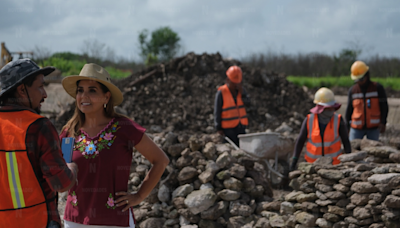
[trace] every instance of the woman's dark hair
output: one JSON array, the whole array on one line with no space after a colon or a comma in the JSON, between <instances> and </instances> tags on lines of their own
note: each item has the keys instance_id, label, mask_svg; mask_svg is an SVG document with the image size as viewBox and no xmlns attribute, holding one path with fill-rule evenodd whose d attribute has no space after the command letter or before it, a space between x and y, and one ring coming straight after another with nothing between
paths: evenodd
<instances>
[{"instance_id":1,"label":"woman's dark hair","mask_svg":"<svg viewBox=\"0 0 400 228\"><path fill-rule=\"evenodd\" d=\"M75 111L72 117L62 129L62 131L67 130L69 136L73 137L77 136L77 134L80 128L81 128L85 121L85 114L81 112L78 108L78 105L75 105ZM113 97L111 96L104 111L104 115L109 118L123 117L130 118L126 116L115 112L114 107ZM105 93L109 92L109 90L105 85L101 83L96 81L100 86L101 89L103 93ZM78 87L80 81L76 81L77 87Z\"/></svg>"},{"instance_id":2,"label":"woman's dark hair","mask_svg":"<svg viewBox=\"0 0 400 228\"><path fill-rule=\"evenodd\" d=\"M109 91L109 90L105 85L99 82L98 82L100 86L100 87L104 94L105 93Z\"/></svg>"}]
</instances>

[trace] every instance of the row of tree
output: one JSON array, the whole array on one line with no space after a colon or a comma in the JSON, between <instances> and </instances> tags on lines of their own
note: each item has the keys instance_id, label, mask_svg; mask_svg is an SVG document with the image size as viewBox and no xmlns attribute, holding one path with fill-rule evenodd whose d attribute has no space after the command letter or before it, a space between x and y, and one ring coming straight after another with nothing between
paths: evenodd
<instances>
[{"instance_id":1,"label":"row of tree","mask_svg":"<svg viewBox=\"0 0 400 228\"><path fill-rule=\"evenodd\" d=\"M113 49L109 47L105 44L95 39L84 40L81 50L81 54L66 52L61 52L52 54L48 48L36 46L34 50L34 60L43 66L50 59L60 59L66 61L72 61L95 62L103 66L109 66L124 69L136 70L156 63L170 60L176 56L181 47L180 42L180 38L177 33L173 31L170 27L166 26L155 30L150 33L147 29L141 31L138 36L138 44L143 62L129 61L122 57L117 57Z\"/></svg>"},{"instance_id":2,"label":"row of tree","mask_svg":"<svg viewBox=\"0 0 400 228\"><path fill-rule=\"evenodd\" d=\"M36 47L35 54L36 60L40 63L49 58L60 58L64 60L71 61L76 60L88 62L96 62L104 66L109 66L121 69L128 69L132 71L140 70L144 67L160 62L167 61L175 57L181 49L180 43L181 39L178 34L167 26L158 28L150 33L148 30L142 30L137 37L138 46L143 62L129 61L121 57L117 57L113 49L95 39L91 40L85 40L82 49L82 54L77 54L68 52L51 54L48 49ZM311 76L315 77L328 76L338 76L349 75L351 64L358 59L362 51L359 45L352 44L352 48L343 49L337 54L330 55L322 53L310 53L306 54L300 53L296 55L290 54L272 52L252 54L241 59L241 61L251 66L260 67L277 72L283 72L287 75L300 76ZM370 70L373 77L400 77L400 58L393 58L381 57L377 55L363 60L370 66Z\"/></svg>"},{"instance_id":3,"label":"row of tree","mask_svg":"<svg viewBox=\"0 0 400 228\"><path fill-rule=\"evenodd\" d=\"M379 55L373 56L363 59L358 59L361 53L361 49L343 49L337 54L330 55L322 53L312 53L304 54L300 53L296 55L290 54L268 52L268 53L253 54L242 59L243 62L252 66L265 68L277 72L283 72L287 75L298 76L310 76L314 77L333 76L339 76L350 75L350 69L355 60L363 60L370 68L371 77L400 77L400 59L396 58L380 57Z\"/></svg>"}]
</instances>

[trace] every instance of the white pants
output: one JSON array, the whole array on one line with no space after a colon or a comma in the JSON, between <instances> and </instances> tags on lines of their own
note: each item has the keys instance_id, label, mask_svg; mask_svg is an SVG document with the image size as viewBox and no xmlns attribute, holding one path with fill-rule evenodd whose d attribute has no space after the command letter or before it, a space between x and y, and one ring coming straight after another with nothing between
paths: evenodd
<instances>
[{"instance_id":1,"label":"white pants","mask_svg":"<svg viewBox=\"0 0 400 228\"><path fill-rule=\"evenodd\" d=\"M135 228L134 220L133 218L132 211L130 208L129 213L129 225L128 227L114 226L110 226L92 225L86 225L72 222L64 220L64 228Z\"/></svg>"}]
</instances>

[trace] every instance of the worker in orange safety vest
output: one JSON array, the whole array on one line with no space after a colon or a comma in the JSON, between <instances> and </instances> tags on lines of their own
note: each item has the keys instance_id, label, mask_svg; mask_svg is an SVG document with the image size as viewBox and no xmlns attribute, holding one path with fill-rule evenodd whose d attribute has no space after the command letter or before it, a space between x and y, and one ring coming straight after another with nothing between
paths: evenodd
<instances>
[{"instance_id":1,"label":"worker in orange safety vest","mask_svg":"<svg viewBox=\"0 0 400 228\"><path fill-rule=\"evenodd\" d=\"M385 133L388 110L387 97L383 86L376 82L371 81L370 78L369 68L363 61L355 61L351 68L351 77L355 83L349 90L348 97L348 102L345 116L347 124L350 130L349 135L350 141L354 139L361 139L366 135L367 138L373 140L379 140L379 133Z\"/></svg>"},{"instance_id":2,"label":"worker in orange safety vest","mask_svg":"<svg viewBox=\"0 0 400 228\"><path fill-rule=\"evenodd\" d=\"M61 222L57 207L57 192L66 191L74 185L77 176L78 168L74 162L66 164L61 151L58 133L49 119L39 115L41 104L47 96L44 86L44 77L54 71L54 67L41 68L30 59L20 59L9 63L0 70L0 183L0 227L8 227L57 228L61 227Z\"/></svg>"},{"instance_id":3,"label":"worker in orange safety vest","mask_svg":"<svg viewBox=\"0 0 400 228\"><path fill-rule=\"evenodd\" d=\"M342 154L341 144L343 144L345 153L351 153L351 146L348 137L347 129L344 121L340 114L336 114L335 111L341 107L341 104L336 103L333 92L329 88L321 87L316 93L314 99L315 107L310 110L311 113L307 115L307 116L303 122L295 147L291 165L290 166L290 171L294 170L305 143L307 142L306 146L305 159L307 162L312 163L320 157L331 157L333 160L332 164L339 164L338 156Z\"/></svg>"},{"instance_id":4,"label":"worker in orange safety vest","mask_svg":"<svg viewBox=\"0 0 400 228\"><path fill-rule=\"evenodd\" d=\"M230 139L237 145L239 144L238 134L246 134L245 130L248 123L248 119L245 107L250 104L250 98L245 90L242 85L242 71L240 67L236 66L231 66L226 72L227 77L225 84L219 87L215 97L214 112L214 121L217 132L222 136L226 136Z\"/></svg>"}]
</instances>

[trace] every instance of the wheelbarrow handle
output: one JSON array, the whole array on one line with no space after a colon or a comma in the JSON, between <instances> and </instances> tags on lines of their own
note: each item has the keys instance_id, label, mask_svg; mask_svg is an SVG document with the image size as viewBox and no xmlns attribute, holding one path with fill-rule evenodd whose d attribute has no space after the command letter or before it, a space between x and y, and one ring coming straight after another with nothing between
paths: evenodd
<instances>
[{"instance_id":1,"label":"wheelbarrow handle","mask_svg":"<svg viewBox=\"0 0 400 228\"><path fill-rule=\"evenodd\" d=\"M270 171L279 177L283 178L287 178L287 177L276 171L271 167L268 161L269 160L264 160L264 162L267 166Z\"/></svg>"},{"instance_id":2,"label":"wheelbarrow handle","mask_svg":"<svg viewBox=\"0 0 400 228\"><path fill-rule=\"evenodd\" d=\"M224 136L225 140L229 142L229 144L230 144L236 149L234 150L239 150L240 149L231 139L226 136L225 137Z\"/></svg>"}]
</instances>

